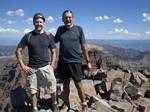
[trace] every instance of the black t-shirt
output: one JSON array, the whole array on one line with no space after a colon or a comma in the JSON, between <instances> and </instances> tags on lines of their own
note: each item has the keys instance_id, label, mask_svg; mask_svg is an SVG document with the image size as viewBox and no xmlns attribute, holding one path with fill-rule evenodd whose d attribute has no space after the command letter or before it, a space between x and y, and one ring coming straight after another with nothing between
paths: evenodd
<instances>
[{"instance_id":1,"label":"black t-shirt","mask_svg":"<svg viewBox=\"0 0 150 112\"><path fill-rule=\"evenodd\" d=\"M48 64L50 60L49 53L49 48L56 48L53 38L54 37L50 37L44 33L40 34L39 34L34 31L31 32L25 35L24 36L21 40L19 44L18 43L18 48L25 48L27 45L28 47L29 61L28 65L33 68L37 68L42 67Z\"/></svg>"},{"instance_id":2,"label":"black t-shirt","mask_svg":"<svg viewBox=\"0 0 150 112\"><path fill-rule=\"evenodd\" d=\"M56 42L60 42L59 53L59 62L66 63L81 63L82 61L82 55L81 51L80 44L85 43L85 39L83 31L81 27L79 26L74 25L72 28L68 29L64 26L60 26L58 29L56 34L54 38Z\"/></svg>"}]
</instances>

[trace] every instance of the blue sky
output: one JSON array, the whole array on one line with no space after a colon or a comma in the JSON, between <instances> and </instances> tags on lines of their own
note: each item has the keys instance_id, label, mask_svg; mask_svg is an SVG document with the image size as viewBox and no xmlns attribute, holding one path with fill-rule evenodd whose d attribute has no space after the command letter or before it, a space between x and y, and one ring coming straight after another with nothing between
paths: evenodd
<instances>
[{"instance_id":1,"label":"blue sky","mask_svg":"<svg viewBox=\"0 0 150 112\"><path fill-rule=\"evenodd\" d=\"M73 11L75 19L75 24L82 26L84 32L87 39L143 39L150 39L150 0L1 0L0 7L1 7L0 12L0 38L16 38L20 39L23 35L34 28L32 23L32 19L33 15L37 12L42 12L45 16L46 19L45 28L46 31L50 31L54 34L59 26L63 24L61 20L61 15L64 10L69 9Z\"/></svg>"}]
</instances>

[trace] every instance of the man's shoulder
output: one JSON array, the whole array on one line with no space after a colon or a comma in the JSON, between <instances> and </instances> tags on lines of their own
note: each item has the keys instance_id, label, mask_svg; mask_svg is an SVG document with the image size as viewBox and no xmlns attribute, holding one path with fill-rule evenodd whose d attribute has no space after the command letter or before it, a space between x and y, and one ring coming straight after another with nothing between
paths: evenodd
<instances>
[{"instance_id":1,"label":"man's shoulder","mask_svg":"<svg viewBox=\"0 0 150 112\"><path fill-rule=\"evenodd\" d=\"M65 29L65 26L63 25L61 26L59 26L58 29L62 29L60 30Z\"/></svg>"},{"instance_id":2,"label":"man's shoulder","mask_svg":"<svg viewBox=\"0 0 150 112\"><path fill-rule=\"evenodd\" d=\"M82 32L83 31L81 26L75 25L74 24L73 29L78 32Z\"/></svg>"},{"instance_id":3,"label":"man's shoulder","mask_svg":"<svg viewBox=\"0 0 150 112\"><path fill-rule=\"evenodd\" d=\"M45 35L49 37L50 38L54 37L54 35L50 32L45 32Z\"/></svg>"},{"instance_id":4,"label":"man's shoulder","mask_svg":"<svg viewBox=\"0 0 150 112\"><path fill-rule=\"evenodd\" d=\"M73 28L80 30L82 30L82 27L78 25L73 25ZM61 30L65 30L66 29L65 25L61 25L63 26L59 26L58 29Z\"/></svg>"},{"instance_id":5,"label":"man's shoulder","mask_svg":"<svg viewBox=\"0 0 150 112\"><path fill-rule=\"evenodd\" d=\"M82 27L78 25L74 25L73 27L79 30L82 30Z\"/></svg>"},{"instance_id":6,"label":"man's shoulder","mask_svg":"<svg viewBox=\"0 0 150 112\"><path fill-rule=\"evenodd\" d=\"M28 36L26 37L33 35L34 33L34 31L31 31L25 34L25 36Z\"/></svg>"},{"instance_id":7,"label":"man's shoulder","mask_svg":"<svg viewBox=\"0 0 150 112\"><path fill-rule=\"evenodd\" d=\"M27 42L28 43L31 37L34 33L34 31L29 31L31 32L26 33L23 38L23 40Z\"/></svg>"}]
</instances>

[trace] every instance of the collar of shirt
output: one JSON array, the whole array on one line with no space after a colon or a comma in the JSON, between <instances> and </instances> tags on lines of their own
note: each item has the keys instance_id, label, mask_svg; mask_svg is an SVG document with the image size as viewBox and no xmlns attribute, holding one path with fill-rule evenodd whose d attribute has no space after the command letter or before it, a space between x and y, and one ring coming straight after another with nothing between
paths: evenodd
<instances>
[{"instance_id":1,"label":"collar of shirt","mask_svg":"<svg viewBox=\"0 0 150 112\"><path fill-rule=\"evenodd\" d=\"M44 30L42 30L39 32L38 33L35 29L35 33L40 34L44 33Z\"/></svg>"}]
</instances>

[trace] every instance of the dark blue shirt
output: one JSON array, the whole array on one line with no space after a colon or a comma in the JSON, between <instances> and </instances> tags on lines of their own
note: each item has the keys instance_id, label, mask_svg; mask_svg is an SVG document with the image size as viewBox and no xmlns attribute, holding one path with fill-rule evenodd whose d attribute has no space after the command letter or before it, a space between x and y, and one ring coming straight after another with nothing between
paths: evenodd
<instances>
[{"instance_id":1,"label":"dark blue shirt","mask_svg":"<svg viewBox=\"0 0 150 112\"><path fill-rule=\"evenodd\" d=\"M28 46L29 62L29 64L28 65L33 68L37 68L42 67L48 64L50 60L49 53L49 48L56 48L53 38L54 37L49 37L46 33L38 34L35 32L33 31L29 33L24 36L18 45L18 48L26 48L24 47Z\"/></svg>"},{"instance_id":2,"label":"dark blue shirt","mask_svg":"<svg viewBox=\"0 0 150 112\"><path fill-rule=\"evenodd\" d=\"M58 29L56 34L54 38L56 42L60 42L59 51L59 62L64 63L81 63L82 61L82 54L80 44L85 43L85 39L83 31L81 27L79 26L74 25L72 28L68 29L64 26L60 26Z\"/></svg>"}]
</instances>

